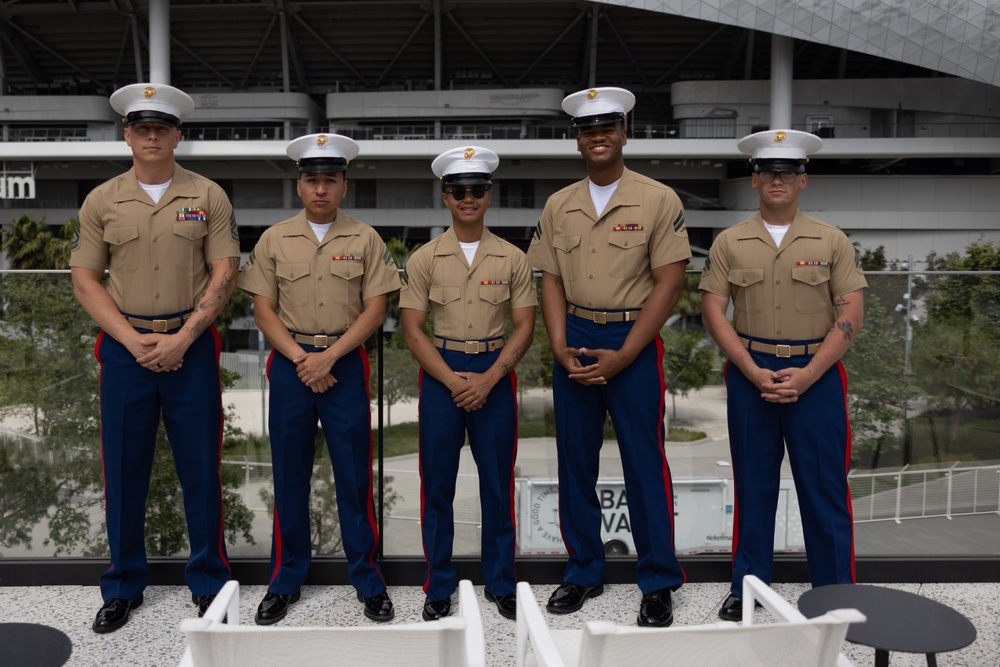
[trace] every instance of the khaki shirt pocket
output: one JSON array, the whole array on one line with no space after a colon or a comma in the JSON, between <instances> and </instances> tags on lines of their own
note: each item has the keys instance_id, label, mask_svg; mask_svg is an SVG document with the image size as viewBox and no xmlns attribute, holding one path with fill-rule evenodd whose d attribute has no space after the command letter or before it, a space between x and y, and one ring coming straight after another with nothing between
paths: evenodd
<instances>
[{"instance_id":1,"label":"khaki shirt pocket","mask_svg":"<svg viewBox=\"0 0 1000 667\"><path fill-rule=\"evenodd\" d=\"M293 307L300 307L305 305L309 302L310 282L308 278L310 271L310 266L308 262L280 262L276 264L275 272L278 284L278 308Z\"/></svg>"},{"instance_id":2,"label":"khaki shirt pocket","mask_svg":"<svg viewBox=\"0 0 1000 667\"><path fill-rule=\"evenodd\" d=\"M121 273L131 273L136 271L140 263L140 245L138 241L138 225L116 225L105 228L103 238L109 248L109 271Z\"/></svg>"},{"instance_id":3,"label":"khaki shirt pocket","mask_svg":"<svg viewBox=\"0 0 1000 667\"><path fill-rule=\"evenodd\" d=\"M609 253L608 270L610 275L616 277L629 278L637 275L649 265L647 257L647 237L645 231L611 231L609 238Z\"/></svg>"},{"instance_id":4,"label":"khaki shirt pocket","mask_svg":"<svg viewBox=\"0 0 1000 667\"><path fill-rule=\"evenodd\" d=\"M832 308L832 297L830 291L830 267L813 265L792 266L793 292L793 302L797 313L810 314L825 312Z\"/></svg>"},{"instance_id":5,"label":"khaki shirt pocket","mask_svg":"<svg viewBox=\"0 0 1000 667\"><path fill-rule=\"evenodd\" d=\"M563 235L553 237L553 246L557 252L555 254L560 273L561 278L565 280L576 280L579 271L580 253L578 249L581 241L581 235Z\"/></svg>"},{"instance_id":6,"label":"khaki shirt pocket","mask_svg":"<svg viewBox=\"0 0 1000 667\"><path fill-rule=\"evenodd\" d=\"M458 285L432 285L429 290L429 299L434 320L435 332L450 337L455 337L461 331L462 319L462 309L460 301L462 291Z\"/></svg>"},{"instance_id":7,"label":"khaki shirt pocket","mask_svg":"<svg viewBox=\"0 0 1000 667\"><path fill-rule=\"evenodd\" d=\"M497 329L503 329L506 304L510 299L510 284L506 285L480 285L479 290L481 322L487 332L491 332Z\"/></svg>"},{"instance_id":8,"label":"khaki shirt pocket","mask_svg":"<svg viewBox=\"0 0 1000 667\"><path fill-rule=\"evenodd\" d=\"M765 290L769 287L764 284L764 269L759 267L730 268L728 279L730 283L734 308L747 313L758 313L763 310L765 298Z\"/></svg>"},{"instance_id":9,"label":"khaki shirt pocket","mask_svg":"<svg viewBox=\"0 0 1000 667\"><path fill-rule=\"evenodd\" d=\"M203 221L178 221L173 224L174 254L175 264L177 269L187 270L206 263L204 252L204 238L208 232L207 223Z\"/></svg>"},{"instance_id":10,"label":"khaki shirt pocket","mask_svg":"<svg viewBox=\"0 0 1000 667\"><path fill-rule=\"evenodd\" d=\"M333 278L330 290L335 303L342 305L347 305L361 302L361 290L365 271L363 262L359 260L330 260L330 273Z\"/></svg>"}]
</instances>

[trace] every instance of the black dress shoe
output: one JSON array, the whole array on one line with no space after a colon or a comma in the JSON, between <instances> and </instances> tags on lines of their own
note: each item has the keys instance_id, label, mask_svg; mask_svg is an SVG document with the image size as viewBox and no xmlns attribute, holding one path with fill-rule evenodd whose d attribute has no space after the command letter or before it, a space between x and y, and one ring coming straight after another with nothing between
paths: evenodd
<instances>
[{"instance_id":1,"label":"black dress shoe","mask_svg":"<svg viewBox=\"0 0 1000 667\"><path fill-rule=\"evenodd\" d=\"M422 618L426 621L433 621L450 615L451 609L451 597L436 601L426 599L423 607Z\"/></svg>"},{"instance_id":2,"label":"black dress shoe","mask_svg":"<svg viewBox=\"0 0 1000 667\"><path fill-rule=\"evenodd\" d=\"M215 593L211 595L197 596L192 593L192 601L198 608L198 618L203 617L206 612L216 597Z\"/></svg>"},{"instance_id":3,"label":"black dress shoe","mask_svg":"<svg viewBox=\"0 0 1000 667\"><path fill-rule=\"evenodd\" d=\"M137 599L129 600L116 598L105 601L97 614L92 627L95 632L102 634L112 632L120 628L127 622L130 611L142 605L144 596L140 595Z\"/></svg>"},{"instance_id":4,"label":"black dress shoe","mask_svg":"<svg viewBox=\"0 0 1000 667\"><path fill-rule=\"evenodd\" d=\"M575 612L582 608L585 599L600 596L603 592L603 583L593 587L586 587L568 582L564 582L553 592L548 601L546 608L550 613L563 614Z\"/></svg>"},{"instance_id":5,"label":"black dress shoe","mask_svg":"<svg viewBox=\"0 0 1000 667\"><path fill-rule=\"evenodd\" d=\"M495 602L501 616L512 620L516 620L516 593L512 593L500 596L495 596L488 591L485 591L485 597L487 601Z\"/></svg>"},{"instance_id":6,"label":"black dress shoe","mask_svg":"<svg viewBox=\"0 0 1000 667\"><path fill-rule=\"evenodd\" d=\"M364 615L369 619L378 622L388 622L394 619L394 609L393 604L387 592L385 591L370 598L365 598L359 593L357 594L358 600L364 603Z\"/></svg>"},{"instance_id":7,"label":"black dress shoe","mask_svg":"<svg viewBox=\"0 0 1000 667\"><path fill-rule=\"evenodd\" d=\"M270 625L278 622L286 616L289 605L297 602L300 598L300 592L298 591L290 595L285 595L267 592L262 600L259 604L255 616L255 623L259 625Z\"/></svg>"},{"instance_id":8,"label":"black dress shoe","mask_svg":"<svg viewBox=\"0 0 1000 667\"><path fill-rule=\"evenodd\" d=\"M655 592L643 595L637 620L638 626L653 627L669 627L673 622L671 595L671 590L666 588Z\"/></svg>"},{"instance_id":9,"label":"black dress shoe","mask_svg":"<svg viewBox=\"0 0 1000 667\"><path fill-rule=\"evenodd\" d=\"M723 603L720 609L719 614L720 619L728 621L738 622L742 621L743 607L742 599L731 593ZM755 608L762 608L761 602L755 602Z\"/></svg>"}]
</instances>

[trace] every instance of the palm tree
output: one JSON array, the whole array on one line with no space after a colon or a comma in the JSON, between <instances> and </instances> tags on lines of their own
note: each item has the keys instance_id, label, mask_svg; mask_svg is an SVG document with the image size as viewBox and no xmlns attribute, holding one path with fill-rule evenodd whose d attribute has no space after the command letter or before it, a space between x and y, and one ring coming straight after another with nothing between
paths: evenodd
<instances>
[{"instance_id":1,"label":"palm tree","mask_svg":"<svg viewBox=\"0 0 1000 667\"><path fill-rule=\"evenodd\" d=\"M51 226L46 224L44 216L36 218L25 214L10 223L9 230L5 230L4 238L0 247L7 255L12 269L63 269L68 268L71 238L76 228L76 219L70 219L61 229L59 234L53 233Z\"/></svg>"}]
</instances>

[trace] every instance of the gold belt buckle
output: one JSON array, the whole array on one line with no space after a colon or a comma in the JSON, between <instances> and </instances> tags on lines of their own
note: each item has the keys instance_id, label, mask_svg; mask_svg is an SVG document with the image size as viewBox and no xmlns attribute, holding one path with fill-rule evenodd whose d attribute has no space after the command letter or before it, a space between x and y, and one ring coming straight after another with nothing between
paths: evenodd
<instances>
[{"instance_id":1,"label":"gold belt buckle","mask_svg":"<svg viewBox=\"0 0 1000 667\"><path fill-rule=\"evenodd\" d=\"M785 344L779 344L775 346L775 351L776 357L781 358L791 358L791 345Z\"/></svg>"},{"instance_id":2,"label":"gold belt buckle","mask_svg":"<svg viewBox=\"0 0 1000 667\"><path fill-rule=\"evenodd\" d=\"M471 341L465 341L465 354L480 354L480 340L473 340Z\"/></svg>"},{"instance_id":3,"label":"gold belt buckle","mask_svg":"<svg viewBox=\"0 0 1000 667\"><path fill-rule=\"evenodd\" d=\"M315 347L324 348L328 347L328 335L315 335L313 338L313 344Z\"/></svg>"},{"instance_id":4,"label":"gold belt buckle","mask_svg":"<svg viewBox=\"0 0 1000 667\"><path fill-rule=\"evenodd\" d=\"M599 324L607 324L607 312L602 312L592 311L593 319L594 323Z\"/></svg>"},{"instance_id":5,"label":"gold belt buckle","mask_svg":"<svg viewBox=\"0 0 1000 667\"><path fill-rule=\"evenodd\" d=\"M168 320L162 319L154 319L153 322L152 331L156 333L164 333L168 332Z\"/></svg>"}]
</instances>

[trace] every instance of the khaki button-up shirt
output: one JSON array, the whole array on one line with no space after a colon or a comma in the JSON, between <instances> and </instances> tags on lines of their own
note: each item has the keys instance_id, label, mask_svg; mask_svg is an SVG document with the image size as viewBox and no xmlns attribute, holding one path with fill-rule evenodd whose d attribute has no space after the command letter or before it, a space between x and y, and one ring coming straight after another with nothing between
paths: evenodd
<instances>
[{"instance_id":1,"label":"khaki button-up shirt","mask_svg":"<svg viewBox=\"0 0 1000 667\"><path fill-rule=\"evenodd\" d=\"M69 266L99 271L109 270L108 292L120 311L132 315L153 317L191 310L210 281L209 264L215 260L240 256L238 234L232 207L224 191L209 179L176 166L172 180L158 203L154 203L138 182L133 169L100 185L89 194L80 210L78 227Z\"/></svg>"},{"instance_id":2,"label":"khaki button-up shirt","mask_svg":"<svg viewBox=\"0 0 1000 667\"><path fill-rule=\"evenodd\" d=\"M661 183L626 169L617 187L600 218L595 213L587 178L552 195L547 201L527 255L531 264L541 270L561 277L568 301L579 306L600 309L641 309L654 287L651 269L691 258L682 204L674 191Z\"/></svg>"},{"instance_id":3,"label":"khaki button-up shirt","mask_svg":"<svg viewBox=\"0 0 1000 667\"><path fill-rule=\"evenodd\" d=\"M478 340L503 336L505 311L508 302L512 309L535 306L537 302L535 285L525 253L485 229L470 267L453 228L449 228L446 232L418 249L407 261L405 283L400 294L400 307L432 312L435 335L458 340Z\"/></svg>"},{"instance_id":4,"label":"khaki button-up shirt","mask_svg":"<svg viewBox=\"0 0 1000 667\"><path fill-rule=\"evenodd\" d=\"M290 331L307 334L342 334L357 319L363 309L363 302L369 298L398 291L400 284L397 268L377 232L369 226L354 219L341 210L321 242L317 240L303 210L296 216L275 225L264 232L240 274L238 286L246 292L263 296L277 302L279 318Z\"/></svg>"},{"instance_id":5,"label":"khaki button-up shirt","mask_svg":"<svg viewBox=\"0 0 1000 667\"><path fill-rule=\"evenodd\" d=\"M734 328L738 333L771 340L810 340L824 338L836 320L834 297L867 287L867 282L855 258L855 249L842 231L797 211L779 249L765 227L759 214L722 232L713 243L698 288L732 300L734 305Z\"/></svg>"}]
</instances>

